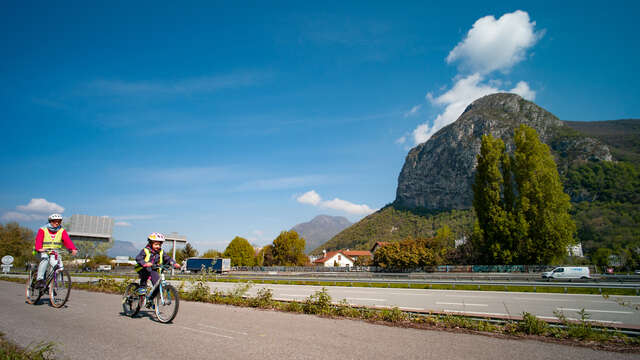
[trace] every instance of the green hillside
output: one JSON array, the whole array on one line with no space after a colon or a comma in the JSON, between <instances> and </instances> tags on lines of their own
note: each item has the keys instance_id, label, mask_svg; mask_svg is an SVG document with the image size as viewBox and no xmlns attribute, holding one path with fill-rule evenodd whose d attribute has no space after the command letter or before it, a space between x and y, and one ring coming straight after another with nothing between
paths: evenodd
<instances>
[{"instance_id":1,"label":"green hillside","mask_svg":"<svg viewBox=\"0 0 640 360\"><path fill-rule=\"evenodd\" d=\"M391 204L368 216L357 223L339 233L326 243L314 250L312 254L320 254L323 249L330 250L344 249L361 250L370 250L377 241L393 242L403 240L408 237L421 238L426 238L434 236L436 231L447 224L456 238L461 237L467 230L472 228L474 220L473 210L455 210L435 214L421 213L415 210L397 208Z\"/></svg>"}]
</instances>

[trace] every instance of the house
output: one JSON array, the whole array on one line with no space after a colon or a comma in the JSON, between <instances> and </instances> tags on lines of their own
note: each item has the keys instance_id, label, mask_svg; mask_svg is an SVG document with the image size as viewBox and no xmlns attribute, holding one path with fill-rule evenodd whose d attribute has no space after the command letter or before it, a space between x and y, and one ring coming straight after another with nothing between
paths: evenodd
<instances>
[{"instance_id":1,"label":"house","mask_svg":"<svg viewBox=\"0 0 640 360\"><path fill-rule=\"evenodd\" d=\"M348 249L343 251L343 255L344 254L350 257L356 262L360 259L362 264L366 263L373 258L373 254L369 251L365 250L348 250Z\"/></svg>"},{"instance_id":2,"label":"house","mask_svg":"<svg viewBox=\"0 0 640 360\"><path fill-rule=\"evenodd\" d=\"M354 265L354 259L344 253L342 249L337 251L326 252L324 257L318 259L313 262L314 265L329 267L337 266L340 267L350 267Z\"/></svg>"}]
</instances>

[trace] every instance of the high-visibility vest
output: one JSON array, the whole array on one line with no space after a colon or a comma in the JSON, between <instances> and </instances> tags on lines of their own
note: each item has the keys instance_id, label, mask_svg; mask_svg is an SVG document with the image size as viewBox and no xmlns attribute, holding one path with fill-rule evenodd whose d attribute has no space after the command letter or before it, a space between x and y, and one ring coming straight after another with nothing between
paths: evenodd
<instances>
[{"instance_id":1,"label":"high-visibility vest","mask_svg":"<svg viewBox=\"0 0 640 360\"><path fill-rule=\"evenodd\" d=\"M60 229L52 236L49 231L47 227L43 227L40 229L44 231L43 245L43 249L46 250L58 249L62 248L63 243L62 238L62 234L65 229Z\"/></svg>"},{"instance_id":2,"label":"high-visibility vest","mask_svg":"<svg viewBox=\"0 0 640 360\"><path fill-rule=\"evenodd\" d=\"M150 261L151 255L151 251L146 247L142 250L144 250L145 254L144 262L146 263ZM159 253L159 260L158 265L162 265L163 263L163 250L161 249ZM136 264L134 268L136 272L138 272L144 268L140 264Z\"/></svg>"}]
</instances>

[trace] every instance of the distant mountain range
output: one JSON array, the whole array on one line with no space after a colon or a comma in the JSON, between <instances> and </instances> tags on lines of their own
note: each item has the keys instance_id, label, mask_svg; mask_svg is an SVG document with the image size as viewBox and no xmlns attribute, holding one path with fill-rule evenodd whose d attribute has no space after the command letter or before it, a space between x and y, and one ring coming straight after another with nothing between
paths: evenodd
<instances>
[{"instance_id":1,"label":"distant mountain range","mask_svg":"<svg viewBox=\"0 0 640 360\"><path fill-rule=\"evenodd\" d=\"M300 236L306 240L305 253L308 253L326 242L338 233L352 225L350 221L344 217L338 216L319 215L312 219L311 221L295 225L291 230L295 230Z\"/></svg>"},{"instance_id":2,"label":"distant mountain range","mask_svg":"<svg viewBox=\"0 0 640 360\"><path fill-rule=\"evenodd\" d=\"M113 246L107 251L107 255L110 257L122 256L135 257L141 249L136 247L133 243L126 241L113 240Z\"/></svg>"},{"instance_id":3,"label":"distant mountain range","mask_svg":"<svg viewBox=\"0 0 640 360\"><path fill-rule=\"evenodd\" d=\"M593 122L563 121L541 107L514 94L502 94L487 95L473 102L455 122L441 129L426 142L418 145L409 151L399 177L395 201L344 230L327 242L316 247L312 254L321 254L322 249L333 250L347 248L368 251L376 241L399 241L409 237L432 237L441 226L448 225L457 238L471 232L475 218L472 208L472 187L482 135L489 134L504 141L509 152L514 149L513 132L521 123L536 129L541 140L549 146L555 158L566 191L570 196L574 206L572 214L578 228L577 236L588 253L600 248L627 248L640 239L640 119L631 119Z\"/></svg>"}]
</instances>

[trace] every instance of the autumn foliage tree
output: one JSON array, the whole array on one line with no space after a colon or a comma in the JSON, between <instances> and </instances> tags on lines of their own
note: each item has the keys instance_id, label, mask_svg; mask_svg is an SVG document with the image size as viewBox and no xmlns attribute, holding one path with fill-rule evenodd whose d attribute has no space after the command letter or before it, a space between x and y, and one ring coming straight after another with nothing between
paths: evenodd
<instances>
[{"instance_id":1,"label":"autumn foliage tree","mask_svg":"<svg viewBox=\"0 0 640 360\"><path fill-rule=\"evenodd\" d=\"M300 237L296 231L292 230L290 231L282 231L279 235L273 242L272 253L274 264L282 266L305 266L308 262L308 257L304 254L305 243L305 239Z\"/></svg>"}]
</instances>

